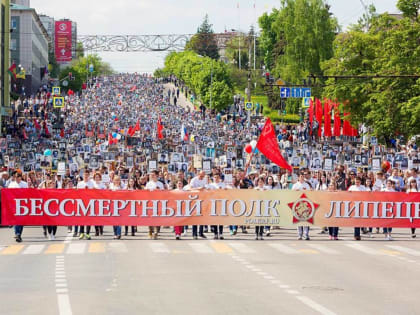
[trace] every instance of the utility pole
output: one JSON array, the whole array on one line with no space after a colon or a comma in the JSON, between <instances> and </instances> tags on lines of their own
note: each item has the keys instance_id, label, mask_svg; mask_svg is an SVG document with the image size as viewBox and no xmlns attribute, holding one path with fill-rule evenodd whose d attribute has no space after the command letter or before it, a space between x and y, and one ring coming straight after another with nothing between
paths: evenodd
<instances>
[{"instance_id":1,"label":"utility pole","mask_svg":"<svg viewBox=\"0 0 420 315\"><path fill-rule=\"evenodd\" d=\"M251 102L251 71L249 68L248 73L248 77L246 93L247 95L247 101L250 102ZM250 110L247 111L248 119L248 127L249 129L251 124L250 119Z\"/></svg>"},{"instance_id":2,"label":"utility pole","mask_svg":"<svg viewBox=\"0 0 420 315\"><path fill-rule=\"evenodd\" d=\"M213 59L211 59L211 79L210 94L210 109L212 112L212 91L213 75Z\"/></svg>"}]
</instances>

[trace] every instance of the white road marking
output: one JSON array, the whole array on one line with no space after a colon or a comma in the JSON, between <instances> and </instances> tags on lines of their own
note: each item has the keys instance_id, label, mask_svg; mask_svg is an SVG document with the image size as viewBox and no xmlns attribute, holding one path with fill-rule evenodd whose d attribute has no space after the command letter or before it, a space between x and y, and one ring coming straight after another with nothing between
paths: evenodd
<instances>
[{"instance_id":1,"label":"white road marking","mask_svg":"<svg viewBox=\"0 0 420 315\"><path fill-rule=\"evenodd\" d=\"M268 275L266 275L262 277L266 278L264 279L273 280L274 278L275 277Z\"/></svg>"},{"instance_id":2,"label":"white road marking","mask_svg":"<svg viewBox=\"0 0 420 315\"><path fill-rule=\"evenodd\" d=\"M295 295L300 293L299 292L295 290L286 290L287 293Z\"/></svg>"},{"instance_id":3,"label":"white road marking","mask_svg":"<svg viewBox=\"0 0 420 315\"><path fill-rule=\"evenodd\" d=\"M385 245L388 247L395 250L408 254L414 256L420 256L420 251L415 250L410 248L405 247L396 245Z\"/></svg>"},{"instance_id":4,"label":"white road marking","mask_svg":"<svg viewBox=\"0 0 420 315\"><path fill-rule=\"evenodd\" d=\"M251 253L255 253L256 251L248 246L242 243L229 242L228 245L230 246L236 251L240 253L246 254Z\"/></svg>"},{"instance_id":5,"label":"white road marking","mask_svg":"<svg viewBox=\"0 0 420 315\"><path fill-rule=\"evenodd\" d=\"M298 254L302 253L293 248L283 244L274 243L276 244L270 244L268 245L280 252L284 254Z\"/></svg>"},{"instance_id":6,"label":"white road marking","mask_svg":"<svg viewBox=\"0 0 420 315\"><path fill-rule=\"evenodd\" d=\"M67 277L63 274L57 274L55 275L56 279L61 278L65 278Z\"/></svg>"},{"instance_id":7,"label":"white road marking","mask_svg":"<svg viewBox=\"0 0 420 315\"><path fill-rule=\"evenodd\" d=\"M68 293L68 289L66 288L58 288L57 290L56 288L56 293Z\"/></svg>"},{"instance_id":8,"label":"white road marking","mask_svg":"<svg viewBox=\"0 0 420 315\"><path fill-rule=\"evenodd\" d=\"M349 244L344 244L347 246L351 248L359 251L369 255L383 255L383 253L378 251L374 249L372 249L368 247L361 244L351 243L347 243Z\"/></svg>"},{"instance_id":9,"label":"white road marking","mask_svg":"<svg viewBox=\"0 0 420 315\"><path fill-rule=\"evenodd\" d=\"M72 233L67 233L69 234L65 237L64 242L65 243L70 243L73 239Z\"/></svg>"},{"instance_id":10,"label":"white road marking","mask_svg":"<svg viewBox=\"0 0 420 315\"><path fill-rule=\"evenodd\" d=\"M62 315L72 315L72 312L69 297L67 294L57 294L58 304L59 314Z\"/></svg>"},{"instance_id":11,"label":"white road marking","mask_svg":"<svg viewBox=\"0 0 420 315\"><path fill-rule=\"evenodd\" d=\"M85 252L87 245L86 243L71 243L68 247L67 252L65 253L70 254L82 254Z\"/></svg>"},{"instance_id":12,"label":"white road marking","mask_svg":"<svg viewBox=\"0 0 420 315\"><path fill-rule=\"evenodd\" d=\"M335 315L335 313L331 311L307 297L303 296L297 296L295 297L303 303L315 310L324 315Z\"/></svg>"},{"instance_id":13,"label":"white road marking","mask_svg":"<svg viewBox=\"0 0 420 315\"><path fill-rule=\"evenodd\" d=\"M67 283L56 283L56 287L67 287Z\"/></svg>"},{"instance_id":14,"label":"white road marking","mask_svg":"<svg viewBox=\"0 0 420 315\"><path fill-rule=\"evenodd\" d=\"M326 246L319 244L313 243L311 244L307 244L308 246L313 248L323 253L328 254L336 255L341 254L338 251Z\"/></svg>"},{"instance_id":15,"label":"white road marking","mask_svg":"<svg viewBox=\"0 0 420 315\"><path fill-rule=\"evenodd\" d=\"M45 248L45 244L41 245L30 245L26 248L22 254L27 254L31 255L36 254L40 254L43 250Z\"/></svg>"},{"instance_id":16,"label":"white road marking","mask_svg":"<svg viewBox=\"0 0 420 315\"><path fill-rule=\"evenodd\" d=\"M149 243L149 247L151 248L154 253L170 253L170 251L168 247L163 243L154 242L150 242L152 243Z\"/></svg>"},{"instance_id":17,"label":"white road marking","mask_svg":"<svg viewBox=\"0 0 420 315\"><path fill-rule=\"evenodd\" d=\"M200 253L213 253L213 251L209 246L204 243L190 243L188 244L195 252ZM240 259L238 258L240 257L236 258L233 256L231 257L235 259L236 260Z\"/></svg>"},{"instance_id":18,"label":"white road marking","mask_svg":"<svg viewBox=\"0 0 420 315\"><path fill-rule=\"evenodd\" d=\"M56 283L65 283L68 281L64 278L65 279L56 279L58 278L55 279Z\"/></svg>"},{"instance_id":19,"label":"white road marking","mask_svg":"<svg viewBox=\"0 0 420 315\"><path fill-rule=\"evenodd\" d=\"M110 251L116 253L123 253L128 252L127 248L125 244L126 243L118 242L110 242L108 243L109 249Z\"/></svg>"},{"instance_id":20,"label":"white road marking","mask_svg":"<svg viewBox=\"0 0 420 315\"><path fill-rule=\"evenodd\" d=\"M277 285L280 287L278 288L287 289L291 287L288 285Z\"/></svg>"}]
</instances>

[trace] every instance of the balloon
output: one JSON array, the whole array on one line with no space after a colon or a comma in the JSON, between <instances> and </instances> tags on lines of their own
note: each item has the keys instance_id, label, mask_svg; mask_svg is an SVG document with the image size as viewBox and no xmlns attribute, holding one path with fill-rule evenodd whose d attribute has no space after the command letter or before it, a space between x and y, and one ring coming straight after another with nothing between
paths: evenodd
<instances>
[{"instance_id":1,"label":"balloon","mask_svg":"<svg viewBox=\"0 0 420 315\"><path fill-rule=\"evenodd\" d=\"M117 138L117 133L113 132L115 133L112 133L112 136L114 139Z\"/></svg>"},{"instance_id":2,"label":"balloon","mask_svg":"<svg viewBox=\"0 0 420 315\"><path fill-rule=\"evenodd\" d=\"M245 146L245 152L249 154L252 152L252 146L249 144Z\"/></svg>"},{"instance_id":3,"label":"balloon","mask_svg":"<svg viewBox=\"0 0 420 315\"><path fill-rule=\"evenodd\" d=\"M121 99L118 103L118 105L121 105L122 103Z\"/></svg>"},{"instance_id":4,"label":"balloon","mask_svg":"<svg viewBox=\"0 0 420 315\"><path fill-rule=\"evenodd\" d=\"M51 156L52 155L52 151L50 149L46 149L44 152L44 156Z\"/></svg>"},{"instance_id":5,"label":"balloon","mask_svg":"<svg viewBox=\"0 0 420 315\"><path fill-rule=\"evenodd\" d=\"M253 149L256 148L257 142L256 140L252 140L250 143L250 144Z\"/></svg>"},{"instance_id":6,"label":"balloon","mask_svg":"<svg viewBox=\"0 0 420 315\"><path fill-rule=\"evenodd\" d=\"M193 142L195 141L195 136L193 135L190 136L190 141Z\"/></svg>"},{"instance_id":7,"label":"balloon","mask_svg":"<svg viewBox=\"0 0 420 315\"><path fill-rule=\"evenodd\" d=\"M117 134L117 137L116 137L119 141L121 138L121 134Z\"/></svg>"},{"instance_id":8,"label":"balloon","mask_svg":"<svg viewBox=\"0 0 420 315\"><path fill-rule=\"evenodd\" d=\"M381 166L384 171L387 172L388 172L388 171L391 167L390 162L386 160L384 161L383 161Z\"/></svg>"}]
</instances>

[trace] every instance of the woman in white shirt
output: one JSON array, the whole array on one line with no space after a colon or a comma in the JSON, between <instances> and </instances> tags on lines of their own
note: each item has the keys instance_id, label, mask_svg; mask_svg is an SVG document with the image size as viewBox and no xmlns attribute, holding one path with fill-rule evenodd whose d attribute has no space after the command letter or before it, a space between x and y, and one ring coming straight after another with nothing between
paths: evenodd
<instances>
[{"instance_id":1,"label":"woman in white shirt","mask_svg":"<svg viewBox=\"0 0 420 315\"><path fill-rule=\"evenodd\" d=\"M93 189L106 189L106 187L102 181L102 175L98 172L99 173L95 173L93 180ZM95 236L103 235L103 226L95 226Z\"/></svg>"},{"instance_id":2,"label":"woman in white shirt","mask_svg":"<svg viewBox=\"0 0 420 315\"><path fill-rule=\"evenodd\" d=\"M408 184L407 193L419 192L417 186L417 180L415 179L411 179ZM414 238L416 237L415 230L416 232L416 228L411 228L411 237Z\"/></svg>"},{"instance_id":3,"label":"woman in white shirt","mask_svg":"<svg viewBox=\"0 0 420 315\"><path fill-rule=\"evenodd\" d=\"M133 177L128 180L127 189L128 190L132 190L130 191L137 189L137 185L135 180ZM131 235L134 236L137 228L136 226L131 226ZM129 235L128 234L128 226L125 226L125 236Z\"/></svg>"},{"instance_id":4,"label":"woman in white shirt","mask_svg":"<svg viewBox=\"0 0 420 315\"><path fill-rule=\"evenodd\" d=\"M361 186L362 180L360 177L356 177L355 182L355 184L350 186L348 190L348 191L352 192L360 192L367 191L366 187L362 185ZM362 229L359 227L355 227L354 230L354 238L356 241L360 241L361 239L360 230Z\"/></svg>"},{"instance_id":5,"label":"woman in white shirt","mask_svg":"<svg viewBox=\"0 0 420 315\"><path fill-rule=\"evenodd\" d=\"M257 239L263 240L263 236L264 226L262 226L256 225L255 228L256 238L254 239L259 240ZM253 189L260 191L264 191L268 189L265 188L265 183L264 179L260 177L257 182L257 186Z\"/></svg>"},{"instance_id":6,"label":"woman in white shirt","mask_svg":"<svg viewBox=\"0 0 420 315\"><path fill-rule=\"evenodd\" d=\"M110 185L110 189L114 191L118 190L122 190L123 188L121 184L121 180L120 176L114 176L113 181ZM114 234L114 239L121 239L121 226L113 226Z\"/></svg>"},{"instance_id":7,"label":"woman in white shirt","mask_svg":"<svg viewBox=\"0 0 420 315\"><path fill-rule=\"evenodd\" d=\"M395 192L395 190L393 187L394 182L392 180L388 179L385 184L385 188L382 189L383 192ZM392 227L384 227L383 229L386 239L390 241L392 240L391 234L392 232Z\"/></svg>"}]
</instances>

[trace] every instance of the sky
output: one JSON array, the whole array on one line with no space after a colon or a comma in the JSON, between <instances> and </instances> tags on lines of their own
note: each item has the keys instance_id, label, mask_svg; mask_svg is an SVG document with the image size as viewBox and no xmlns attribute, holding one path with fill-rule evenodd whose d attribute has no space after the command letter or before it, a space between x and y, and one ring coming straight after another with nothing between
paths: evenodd
<instances>
[{"instance_id":1,"label":"sky","mask_svg":"<svg viewBox=\"0 0 420 315\"><path fill-rule=\"evenodd\" d=\"M87 35L119 35L194 34L207 13L215 33L233 29L248 31L251 25L255 24L258 17L264 13L280 7L280 0L119 0L115 1L107 0L57 0L53 1L39 0L31 0L30 5L40 14L52 15L55 19L68 18L78 23L78 34ZM100 53L101 57L111 65L117 72L147 72L152 73L157 67L162 67L166 52L127 53L118 52L116 53ZM344 28L350 24L355 23L364 12L361 0L328 0L332 12L337 18L340 25ZM378 13L398 13L396 6L397 0L362 0L366 5L375 4Z\"/></svg>"}]
</instances>

